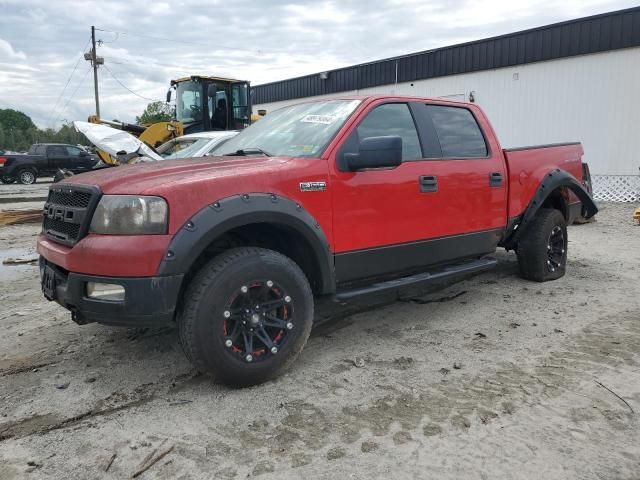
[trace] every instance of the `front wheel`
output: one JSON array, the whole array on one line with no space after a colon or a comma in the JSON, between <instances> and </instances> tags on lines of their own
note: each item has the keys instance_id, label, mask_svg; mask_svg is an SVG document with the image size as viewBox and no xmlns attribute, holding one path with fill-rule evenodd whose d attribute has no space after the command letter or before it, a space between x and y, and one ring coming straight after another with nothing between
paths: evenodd
<instances>
[{"instance_id":1,"label":"front wheel","mask_svg":"<svg viewBox=\"0 0 640 480\"><path fill-rule=\"evenodd\" d=\"M18 173L17 177L19 182L24 185L30 185L36 183L36 174L34 170L30 169L21 169Z\"/></svg>"},{"instance_id":2,"label":"front wheel","mask_svg":"<svg viewBox=\"0 0 640 480\"><path fill-rule=\"evenodd\" d=\"M553 209L541 209L528 226L517 246L517 256L521 274L524 278L540 282L558 279L564 275L566 270L568 238L565 218L560 211Z\"/></svg>"},{"instance_id":3,"label":"front wheel","mask_svg":"<svg viewBox=\"0 0 640 480\"><path fill-rule=\"evenodd\" d=\"M198 369L211 374L216 381L233 386L247 386L261 383L277 376L295 360L305 345L312 327L314 306L312 293L307 279L297 264L282 254L262 248L243 247L232 249L214 258L193 278L188 287L178 317L180 339L186 355Z\"/></svg>"}]
</instances>

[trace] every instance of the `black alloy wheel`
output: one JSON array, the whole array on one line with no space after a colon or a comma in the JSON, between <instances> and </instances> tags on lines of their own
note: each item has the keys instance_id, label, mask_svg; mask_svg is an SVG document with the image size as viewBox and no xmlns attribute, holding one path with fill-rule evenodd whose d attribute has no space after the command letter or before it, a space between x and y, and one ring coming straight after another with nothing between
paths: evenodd
<instances>
[{"instance_id":1,"label":"black alloy wheel","mask_svg":"<svg viewBox=\"0 0 640 480\"><path fill-rule=\"evenodd\" d=\"M566 270L568 238L567 233L566 220L561 211L555 209L543 208L538 211L532 221L526 225L516 249L521 275L527 279L541 282L558 279L564 275Z\"/></svg>"},{"instance_id":2,"label":"black alloy wheel","mask_svg":"<svg viewBox=\"0 0 640 480\"><path fill-rule=\"evenodd\" d=\"M550 272L555 272L555 269L564 267L564 262L566 261L565 250L565 239L563 229L557 225L553 227L553 228L549 236L547 247L547 266Z\"/></svg>"},{"instance_id":3,"label":"black alloy wheel","mask_svg":"<svg viewBox=\"0 0 640 480\"><path fill-rule=\"evenodd\" d=\"M223 327L224 342L226 347L239 358L247 362L256 362L263 361L271 356L276 355L287 341L289 332L294 329L293 316L293 300L282 287L271 280L254 280L247 285L243 285L235 292L227 303L226 307L222 314L224 318Z\"/></svg>"},{"instance_id":4,"label":"black alloy wheel","mask_svg":"<svg viewBox=\"0 0 640 480\"><path fill-rule=\"evenodd\" d=\"M209 260L190 281L181 301L177 317L181 343L186 356L200 371L208 373L218 382L234 386L250 386L274 378L289 367L301 352L309 336L313 322L314 308L312 291L308 279L298 265L288 257L272 250L256 247L234 247Z\"/></svg>"}]
</instances>

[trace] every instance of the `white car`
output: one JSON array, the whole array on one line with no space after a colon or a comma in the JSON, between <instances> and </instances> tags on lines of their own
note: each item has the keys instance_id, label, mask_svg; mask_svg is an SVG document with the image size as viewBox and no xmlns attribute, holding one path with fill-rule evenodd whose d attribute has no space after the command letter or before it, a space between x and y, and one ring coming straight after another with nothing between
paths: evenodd
<instances>
[{"instance_id":1,"label":"white car","mask_svg":"<svg viewBox=\"0 0 640 480\"><path fill-rule=\"evenodd\" d=\"M164 159L175 159L197 157L202 157L207 155L224 142L238 134L238 131L210 131L186 135L170 140L155 149Z\"/></svg>"}]
</instances>

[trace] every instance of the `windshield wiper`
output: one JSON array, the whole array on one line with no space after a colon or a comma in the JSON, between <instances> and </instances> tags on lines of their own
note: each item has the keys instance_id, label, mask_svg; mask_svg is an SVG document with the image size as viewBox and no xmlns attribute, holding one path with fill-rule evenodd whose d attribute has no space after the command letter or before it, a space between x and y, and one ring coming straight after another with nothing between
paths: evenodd
<instances>
[{"instance_id":1,"label":"windshield wiper","mask_svg":"<svg viewBox=\"0 0 640 480\"><path fill-rule=\"evenodd\" d=\"M259 148L255 147L251 147L251 148L240 149L235 151L234 153L229 153L225 155L228 156L248 156L254 154L261 154L268 157L271 157L272 155L265 151Z\"/></svg>"}]
</instances>

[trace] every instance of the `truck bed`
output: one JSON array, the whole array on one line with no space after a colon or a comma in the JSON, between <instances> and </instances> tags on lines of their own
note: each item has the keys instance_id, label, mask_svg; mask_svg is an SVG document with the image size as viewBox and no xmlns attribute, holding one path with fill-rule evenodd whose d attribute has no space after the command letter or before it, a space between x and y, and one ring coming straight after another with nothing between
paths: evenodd
<instances>
[{"instance_id":1,"label":"truck bed","mask_svg":"<svg viewBox=\"0 0 640 480\"><path fill-rule=\"evenodd\" d=\"M506 160L509 182L508 218L513 218L522 214L527 206L528 199L533 198L535 192L547 173L557 168L564 170L574 176L578 181L582 182L582 162L583 148L580 142L556 144L523 147L503 150ZM571 193L571 204L579 200Z\"/></svg>"}]
</instances>

